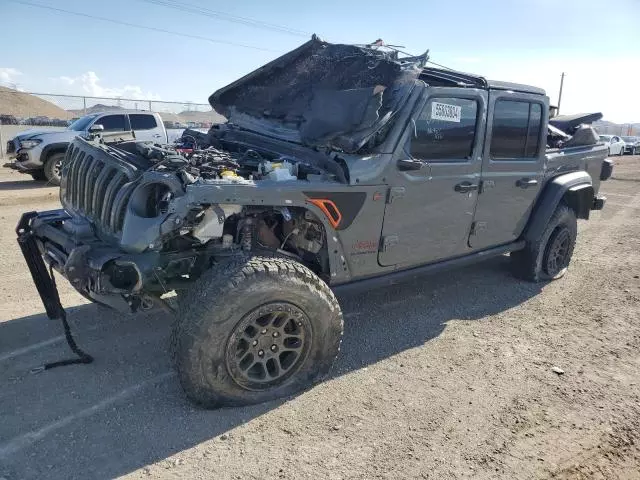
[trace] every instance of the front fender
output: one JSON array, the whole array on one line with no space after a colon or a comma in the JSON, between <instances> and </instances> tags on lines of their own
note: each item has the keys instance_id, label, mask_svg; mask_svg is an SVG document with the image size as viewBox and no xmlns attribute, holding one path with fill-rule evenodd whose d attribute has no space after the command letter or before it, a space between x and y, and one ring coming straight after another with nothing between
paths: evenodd
<instances>
[{"instance_id":1,"label":"front fender","mask_svg":"<svg viewBox=\"0 0 640 480\"><path fill-rule=\"evenodd\" d=\"M578 171L557 176L547 183L535 206L533 213L523 234L524 240L531 241L539 238L547 224L560 202L564 200L570 208L575 211L577 218L588 219L594 197L594 190L591 176L586 171Z\"/></svg>"},{"instance_id":2,"label":"front fender","mask_svg":"<svg viewBox=\"0 0 640 480\"><path fill-rule=\"evenodd\" d=\"M41 156L42 163L44 163L48 157L50 155L54 153L65 153L70 143L71 142L57 142L55 143L47 144L43 149Z\"/></svg>"},{"instance_id":3,"label":"front fender","mask_svg":"<svg viewBox=\"0 0 640 480\"><path fill-rule=\"evenodd\" d=\"M251 181L232 183L221 181L205 181L188 185L183 196L174 200L169 208L169 213L184 215L193 205L216 204L232 204L245 206L274 207L300 207L311 211L322 223L326 231L331 283L341 283L349 280L352 274L346 256L348 248L343 244L343 233L349 229L363 207L366 198L371 198L380 187L374 186L360 186L356 187L342 184L328 183L285 182L279 183L264 181L255 182Z\"/></svg>"}]
</instances>

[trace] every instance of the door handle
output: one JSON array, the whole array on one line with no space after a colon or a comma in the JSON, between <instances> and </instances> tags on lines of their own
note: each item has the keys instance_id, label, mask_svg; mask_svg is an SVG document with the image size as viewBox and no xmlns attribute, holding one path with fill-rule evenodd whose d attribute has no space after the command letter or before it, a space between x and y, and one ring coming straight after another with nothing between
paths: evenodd
<instances>
[{"instance_id":1,"label":"door handle","mask_svg":"<svg viewBox=\"0 0 640 480\"><path fill-rule=\"evenodd\" d=\"M455 184L454 190L459 193L467 193L473 191L478 190L479 186L478 184L473 184L469 182L463 182L456 185Z\"/></svg>"},{"instance_id":2,"label":"door handle","mask_svg":"<svg viewBox=\"0 0 640 480\"><path fill-rule=\"evenodd\" d=\"M530 187L535 186L539 183L536 179L523 178L516 181L516 186L520 187L521 188L526 189Z\"/></svg>"},{"instance_id":3,"label":"door handle","mask_svg":"<svg viewBox=\"0 0 640 480\"><path fill-rule=\"evenodd\" d=\"M160 138L161 136L161 134L153 134L153 137L156 138Z\"/></svg>"}]
</instances>

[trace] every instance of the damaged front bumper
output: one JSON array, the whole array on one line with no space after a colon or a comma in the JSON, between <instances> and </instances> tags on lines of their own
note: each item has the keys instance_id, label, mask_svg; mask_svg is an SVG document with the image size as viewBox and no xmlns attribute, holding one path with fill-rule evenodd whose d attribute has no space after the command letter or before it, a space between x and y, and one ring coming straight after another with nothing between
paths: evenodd
<instances>
[{"instance_id":1,"label":"damaged front bumper","mask_svg":"<svg viewBox=\"0 0 640 480\"><path fill-rule=\"evenodd\" d=\"M87 298L121 311L130 312L148 308L164 293L185 287L190 283L187 278L201 253L193 251L174 253L148 252L129 254L103 242L94 236L80 235L64 223L73 224L73 218L63 210L24 213L16 229L20 246L48 315L52 318L56 318L57 311L50 298L51 289L56 288L47 270L47 265L65 277L77 291Z\"/></svg>"}]
</instances>

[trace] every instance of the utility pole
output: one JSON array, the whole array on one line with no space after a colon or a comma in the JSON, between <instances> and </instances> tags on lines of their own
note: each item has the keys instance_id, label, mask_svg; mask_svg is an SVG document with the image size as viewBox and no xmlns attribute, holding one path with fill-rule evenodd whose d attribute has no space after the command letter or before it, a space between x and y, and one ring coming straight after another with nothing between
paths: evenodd
<instances>
[{"instance_id":1,"label":"utility pole","mask_svg":"<svg viewBox=\"0 0 640 480\"><path fill-rule=\"evenodd\" d=\"M561 114L560 113L561 102L562 96L564 79L565 75L565 72L562 72L561 77L560 87L558 100L557 109L557 115Z\"/></svg>"}]
</instances>

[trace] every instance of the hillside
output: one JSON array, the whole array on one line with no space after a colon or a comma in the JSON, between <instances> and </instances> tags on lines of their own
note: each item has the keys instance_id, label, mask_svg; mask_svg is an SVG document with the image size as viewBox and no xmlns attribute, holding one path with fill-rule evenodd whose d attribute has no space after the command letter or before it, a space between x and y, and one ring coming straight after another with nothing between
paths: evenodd
<instances>
[{"instance_id":1,"label":"hillside","mask_svg":"<svg viewBox=\"0 0 640 480\"><path fill-rule=\"evenodd\" d=\"M85 109L87 110L81 109L72 109L66 110L75 117L78 117L94 113L108 112L113 111L123 110L125 108L115 105L96 104Z\"/></svg>"},{"instance_id":2,"label":"hillside","mask_svg":"<svg viewBox=\"0 0 640 480\"><path fill-rule=\"evenodd\" d=\"M41 116L53 119L71 119L73 115L52 103L35 96L4 87L0 87L0 114L8 115L12 115L16 117L34 117Z\"/></svg>"},{"instance_id":3,"label":"hillside","mask_svg":"<svg viewBox=\"0 0 640 480\"><path fill-rule=\"evenodd\" d=\"M177 116L182 119L183 122L210 122L215 124L218 123L223 123L227 121L226 118L216 112L216 111L212 109L206 112L198 111L184 111L180 112ZM161 113L162 117L165 114Z\"/></svg>"}]
</instances>

